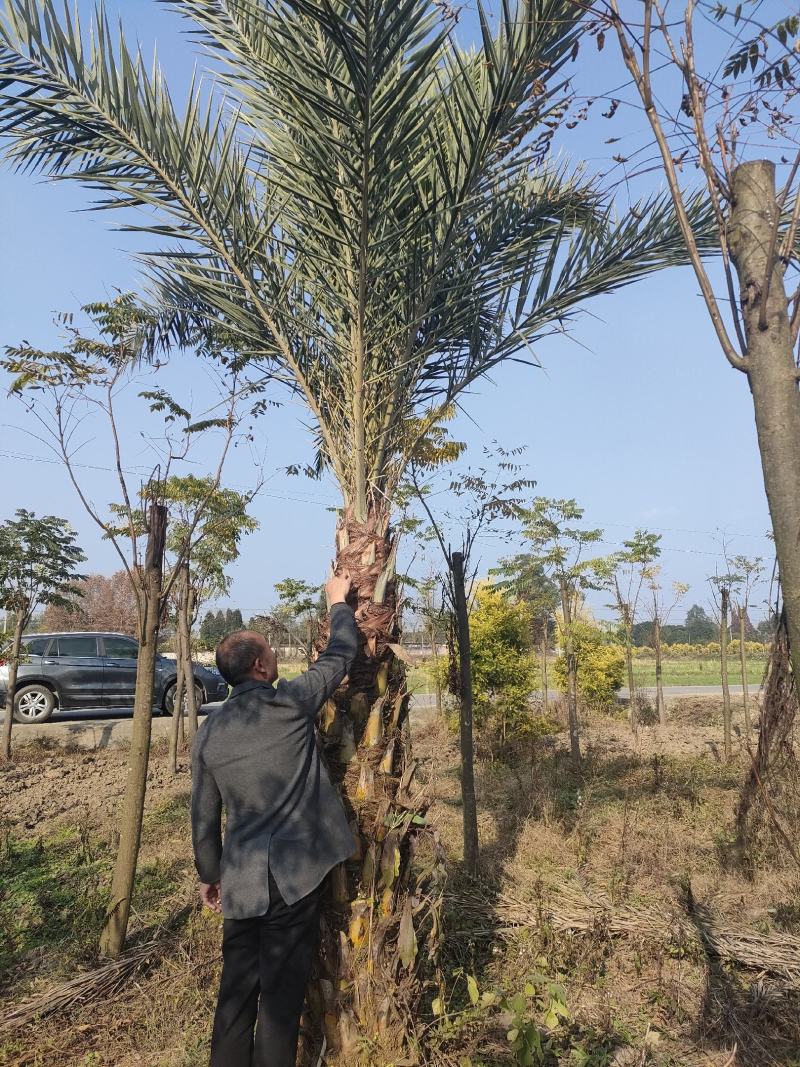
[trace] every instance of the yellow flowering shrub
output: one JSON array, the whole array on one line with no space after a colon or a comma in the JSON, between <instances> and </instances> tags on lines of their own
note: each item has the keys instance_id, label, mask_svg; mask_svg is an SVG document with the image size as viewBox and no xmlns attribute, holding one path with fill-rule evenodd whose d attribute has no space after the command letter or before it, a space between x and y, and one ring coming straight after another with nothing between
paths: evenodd
<instances>
[{"instance_id":1,"label":"yellow flowering shrub","mask_svg":"<svg viewBox=\"0 0 800 1067\"><path fill-rule=\"evenodd\" d=\"M624 684L625 672L625 659L623 646L613 642L597 627L585 622L580 621L573 624L573 638L577 661L577 681L579 695L587 706L599 710L606 709L615 703L617 690ZM554 671L557 685L564 693L567 689L567 671L565 655L560 655L556 661Z\"/></svg>"}]
</instances>

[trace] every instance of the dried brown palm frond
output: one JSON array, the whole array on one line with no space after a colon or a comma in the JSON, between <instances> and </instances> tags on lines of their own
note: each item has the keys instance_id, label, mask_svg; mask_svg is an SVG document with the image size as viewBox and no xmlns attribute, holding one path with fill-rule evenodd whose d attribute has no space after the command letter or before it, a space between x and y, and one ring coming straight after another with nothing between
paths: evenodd
<instances>
[{"instance_id":1,"label":"dried brown palm frond","mask_svg":"<svg viewBox=\"0 0 800 1067\"><path fill-rule=\"evenodd\" d=\"M762 695L758 745L755 753L750 753L751 762L742 789L736 815L738 846L746 867L754 865L756 853L768 848L792 860L800 869L800 853L796 844L800 830L800 766L797 747L797 724L798 696L790 658L786 618L782 613L773 642L767 667Z\"/></svg>"},{"instance_id":2,"label":"dried brown palm frond","mask_svg":"<svg viewBox=\"0 0 800 1067\"><path fill-rule=\"evenodd\" d=\"M643 908L614 904L600 889L584 890L571 883L549 886L543 901L525 900L506 893L495 898L476 887L468 893L446 895L446 905L451 912L468 921L459 930L448 924L447 937L512 934L518 930L538 927L544 920L557 930L585 933L602 929L615 936L642 936L688 948L692 943L720 960L779 978L788 988L800 990L800 938L787 934L750 931L721 924L695 903L688 908Z\"/></svg>"}]
</instances>

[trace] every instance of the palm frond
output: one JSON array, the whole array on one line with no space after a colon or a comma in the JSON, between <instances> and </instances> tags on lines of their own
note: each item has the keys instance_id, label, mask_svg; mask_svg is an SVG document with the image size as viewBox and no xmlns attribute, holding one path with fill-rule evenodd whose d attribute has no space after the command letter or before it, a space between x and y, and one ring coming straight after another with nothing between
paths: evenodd
<instances>
[{"instance_id":1,"label":"palm frond","mask_svg":"<svg viewBox=\"0 0 800 1067\"><path fill-rule=\"evenodd\" d=\"M12 166L62 179L79 180L97 193L99 209L144 209L143 217L122 227L149 233L163 244L143 257L161 309L151 328L150 344L225 330L239 361L258 360L280 367L308 404L319 438L319 462L330 462L347 498L365 504L367 492L390 494L415 446L409 425L424 435L439 411L502 359L527 357L531 344L569 323L585 300L685 257L667 201L656 200L618 221L589 176L548 159L548 147L571 92L565 70L583 28L584 7L569 0L504 1L496 33L480 7L481 46L464 51L432 0L161 0L189 19L190 32L223 63L211 91L192 83L186 109L178 116L161 72L112 32L101 4L91 31L85 31L56 0L0 0L0 134ZM707 225L701 204L695 206L698 231Z\"/></svg>"}]
</instances>

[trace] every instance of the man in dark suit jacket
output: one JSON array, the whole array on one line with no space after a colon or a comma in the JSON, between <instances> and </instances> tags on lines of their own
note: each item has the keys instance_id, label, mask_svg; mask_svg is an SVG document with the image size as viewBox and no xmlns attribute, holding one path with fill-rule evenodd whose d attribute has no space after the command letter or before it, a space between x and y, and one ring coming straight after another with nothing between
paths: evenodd
<instances>
[{"instance_id":1,"label":"man in dark suit jacket","mask_svg":"<svg viewBox=\"0 0 800 1067\"><path fill-rule=\"evenodd\" d=\"M305 673L290 682L277 680L277 657L262 635L247 630L225 637L216 650L217 669L233 688L224 705L210 713L195 740L193 752L192 819L193 847L203 903L223 915L223 967L212 1038L211 1067L294 1067L301 1011L318 938L321 885L330 869L354 853L355 844L340 797L321 762L315 736L315 715L345 678L357 653L358 635L352 610L345 602L351 583L346 575L327 582L331 631L327 648ZM222 808L226 813L225 840L221 834Z\"/></svg>"}]
</instances>

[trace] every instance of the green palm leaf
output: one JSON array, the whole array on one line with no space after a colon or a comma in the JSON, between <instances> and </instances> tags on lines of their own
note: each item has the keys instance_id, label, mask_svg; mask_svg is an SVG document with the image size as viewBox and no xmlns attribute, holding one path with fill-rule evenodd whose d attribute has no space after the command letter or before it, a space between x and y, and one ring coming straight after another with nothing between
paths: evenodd
<instances>
[{"instance_id":1,"label":"green palm leaf","mask_svg":"<svg viewBox=\"0 0 800 1067\"><path fill-rule=\"evenodd\" d=\"M0 129L9 162L20 169L82 182L97 193L99 209L144 208L143 218L123 223L164 243L144 259L163 312L161 327L186 338L221 322L234 338L242 357L282 366L311 409L321 440L321 456L332 465L347 500L362 517L374 493L389 497L426 422L502 359L529 358L531 344L570 322L584 301L684 257L683 244L667 201L658 198L618 222L590 179L546 160L549 142L569 92L564 68L581 33L581 7L566 0L525 0L513 9L504 2L496 33L480 8L481 47L465 51L452 40L449 26L429 0L162 0L187 18L190 31L224 67L211 94L192 84L184 113L176 113L162 73L112 32L101 4L88 32L52 0L3 0L0 24ZM694 206L698 232L707 224L703 208Z\"/></svg>"}]
</instances>

